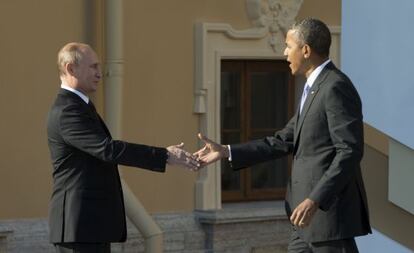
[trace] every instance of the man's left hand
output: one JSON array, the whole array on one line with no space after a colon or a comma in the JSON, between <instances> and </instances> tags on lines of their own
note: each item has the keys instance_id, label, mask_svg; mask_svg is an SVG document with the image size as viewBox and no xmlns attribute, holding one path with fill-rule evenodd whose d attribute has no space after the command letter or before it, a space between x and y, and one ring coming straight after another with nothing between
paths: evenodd
<instances>
[{"instance_id":1,"label":"man's left hand","mask_svg":"<svg viewBox=\"0 0 414 253\"><path fill-rule=\"evenodd\" d=\"M295 208L289 220L293 223L292 224L301 228L308 227L312 219L318 208L318 204L314 201L308 198L307 198Z\"/></svg>"}]
</instances>

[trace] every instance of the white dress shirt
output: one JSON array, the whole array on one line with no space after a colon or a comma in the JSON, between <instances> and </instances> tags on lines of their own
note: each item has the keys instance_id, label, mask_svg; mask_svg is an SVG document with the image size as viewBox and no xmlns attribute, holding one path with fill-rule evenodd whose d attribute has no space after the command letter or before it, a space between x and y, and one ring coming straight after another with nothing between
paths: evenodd
<instances>
[{"instance_id":1,"label":"white dress shirt","mask_svg":"<svg viewBox=\"0 0 414 253\"><path fill-rule=\"evenodd\" d=\"M81 92L77 90L70 87L63 82L61 84L61 88L69 91L74 93L80 97L86 104L89 104L89 97L84 94Z\"/></svg>"},{"instance_id":2,"label":"white dress shirt","mask_svg":"<svg viewBox=\"0 0 414 253\"><path fill-rule=\"evenodd\" d=\"M316 68L309 76L307 79L306 84L311 88L313 84L323 69L331 60L329 59L327 60Z\"/></svg>"}]
</instances>

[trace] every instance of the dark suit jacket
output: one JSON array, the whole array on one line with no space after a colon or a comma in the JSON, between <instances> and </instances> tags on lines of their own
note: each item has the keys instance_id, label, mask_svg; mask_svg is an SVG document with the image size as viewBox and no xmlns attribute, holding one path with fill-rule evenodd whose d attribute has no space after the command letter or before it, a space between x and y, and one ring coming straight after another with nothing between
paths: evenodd
<instances>
[{"instance_id":1,"label":"dark suit jacket","mask_svg":"<svg viewBox=\"0 0 414 253\"><path fill-rule=\"evenodd\" d=\"M243 144L231 145L232 165L235 169L244 167L292 153L294 158L291 177L287 185L286 207L288 215L305 199L309 198L319 203L319 209L315 215L309 227L297 230L302 238L309 242L327 241L353 237L371 232L368 215L367 201L360 166L364 147L362 114L360 97L349 78L335 67L333 63L328 63L315 81L307 97L301 113L297 112L284 128L273 136Z\"/></svg>"},{"instance_id":2,"label":"dark suit jacket","mask_svg":"<svg viewBox=\"0 0 414 253\"><path fill-rule=\"evenodd\" d=\"M65 242L111 242L126 241L126 226L123 196L117 164L139 167L161 172L165 170L167 155L166 149L152 147L113 140L103 121L92 107L84 102L77 94L61 89L48 115L47 130L49 146L53 168L53 190L50 202L49 213L50 241L54 243Z\"/></svg>"}]
</instances>

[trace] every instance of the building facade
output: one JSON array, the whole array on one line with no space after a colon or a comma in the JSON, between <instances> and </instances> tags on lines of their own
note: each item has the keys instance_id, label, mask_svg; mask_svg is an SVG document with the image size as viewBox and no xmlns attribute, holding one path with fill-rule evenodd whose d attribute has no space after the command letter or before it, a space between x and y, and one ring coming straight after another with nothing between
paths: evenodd
<instances>
[{"instance_id":1,"label":"building facade","mask_svg":"<svg viewBox=\"0 0 414 253\"><path fill-rule=\"evenodd\" d=\"M115 136L123 140L157 146L167 146L183 142L189 151L195 151L201 146L196 137L199 131L218 141L244 141L250 136L259 136L261 127L244 129L243 119L234 127L236 120L224 121L236 115L250 122L266 122L266 114L248 114L246 108L261 94L266 94L267 88L253 90L248 78L242 83L234 73L242 73L242 78L258 72L267 78L273 77L290 85L274 92L285 94L287 99L280 105L282 109L273 115L287 115L274 120L275 124L265 128L277 129L294 109L304 81L290 77L283 65L284 33L293 21L310 16L316 17L328 23L333 35L332 59L339 67L341 63L341 2L326 0L303 1L265 0L237 0L123 1L119 19L122 26L121 39L122 57L115 63L122 65L120 73L110 68L111 59L107 49L112 46L108 28L114 21L108 22L108 12L115 11L110 5L117 1L47 0L39 2L24 0L0 2L0 44L3 51L0 72L0 108L3 118L0 129L4 145L0 149L0 252L52 252L53 248L47 242L47 212L51 189L51 169L46 136L46 115L59 87L56 60L57 51L67 42L76 41L88 43L96 50L103 64L105 76L122 76L123 81L114 87L103 81L93 100ZM226 174L219 163L197 173L193 173L176 167L169 167L164 175L134 168L120 167L122 177L136 197L150 214L163 232L162 239L164 252L284 252L288 238L288 221L284 214L282 199L284 182L277 179L288 177L289 163L288 159L284 163L267 165L279 167L277 175L266 169L260 169L264 173ZM387 196L388 168L388 136L367 124L365 129L366 153L363 162L363 172L368 194L372 224L376 229L409 248L414 249L414 245L409 236L409 224L414 224L413 215L390 203ZM113 245L114 252L143 252L146 244L141 233L130 221L128 242ZM233 85L238 79L245 89L235 93ZM235 112L231 106L235 99L241 106ZM267 105L261 100L257 105L257 111ZM242 96L237 97L233 94L250 94L250 100ZM236 139L231 137L232 131L239 131ZM257 66L270 71L259 72ZM259 187L268 181L268 188ZM276 74L271 71L275 68L279 69Z\"/></svg>"}]
</instances>

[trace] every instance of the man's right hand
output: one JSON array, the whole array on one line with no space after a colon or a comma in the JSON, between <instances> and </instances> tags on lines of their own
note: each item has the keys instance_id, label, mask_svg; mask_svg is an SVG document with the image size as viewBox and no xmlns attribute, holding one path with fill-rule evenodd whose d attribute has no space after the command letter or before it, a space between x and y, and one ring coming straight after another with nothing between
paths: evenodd
<instances>
[{"instance_id":1,"label":"man's right hand","mask_svg":"<svg viewBox=\"0 0 414 253\"><path fill-rule=\"evenodd\" d=\"M223 158L225 158L229 157L229 151L227 146L225 145L221 145L211 140L199 133L197 137L205 143L204 147L193 154L195 156L202 162L201 166L205 166L215 162Z\"/></svg>"},{"instance_id":2,"label":"man's right hand","mask_svg":"<svg viewBox=\"0 0 414 253\"><path fill-rule=\"evenodd\" d=\"M184 143L182 143L178 145L173 145L166 148L168 152L168 156L167 163L171 165L177 165L183 167L190 169L188 170L197 171L200 167L200 162L198 158L190 153L182 149L184 147Z\"/></svg>"}]
</instances>

